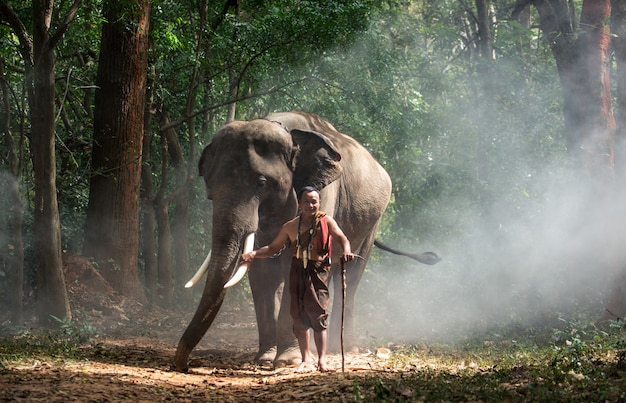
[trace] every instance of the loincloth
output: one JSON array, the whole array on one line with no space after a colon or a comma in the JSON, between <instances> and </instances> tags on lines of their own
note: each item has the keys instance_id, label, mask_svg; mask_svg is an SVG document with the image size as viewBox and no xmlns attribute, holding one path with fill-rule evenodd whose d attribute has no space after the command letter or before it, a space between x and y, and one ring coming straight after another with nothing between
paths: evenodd
<instances>
[{"instance_id":1,"label":"loincloth","mask_svg":"<svg viewBox=\"0 0 626 403\"><path fill-rule=\"evenodd\" d=\"M294 332L301 331L305 331L311 328L315 331L319 332L328 328L328 319L329 293L328 286L330 278L330 266L327 261L321 262L308 261L307 268L303 268L303 260L293 257L290 272L290 290L291 300L290 311L293 321L293 326Z\"/></svg>"}]
</instances>

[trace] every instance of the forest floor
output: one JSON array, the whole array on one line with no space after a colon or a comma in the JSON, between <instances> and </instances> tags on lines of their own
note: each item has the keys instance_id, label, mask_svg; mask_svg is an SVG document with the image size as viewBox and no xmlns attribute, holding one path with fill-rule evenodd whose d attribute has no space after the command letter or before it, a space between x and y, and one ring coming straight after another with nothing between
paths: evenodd
<instances>
[{"instance_id":1,"label":"forest floor","mask_svg":"<svg viewBox=\"0 0 626 403\"><path fill-rule=\"evenodd\" d=\"M384 372L388 357L378 358L371 352L346 354L345 359L345 373L341 373L342 363L341 354L331 354L328 361L337 370L333 373L296 373L293 368L276 369L255 365L253 359L259 343L252 303L243 303L243 307L225 303L212 327L191 354L188 374L173 371L173 359L178 341L193 312L178 313L144 305L115 293L86 260L76 256L65 256L65 273L71 305L75 316L73 322L62 322L60 333L24 327L11 329L6 318L0 317L3 323L0 339L14 339L7 349L0 350L0 401L56 402L79 401L123 401L144 402L167 401L183 402L226 401L246 402L267 401L353 400L353 382L348 374Z\"/></svg>"},{"instance_id":2,"label":"forest floor","mask_svg":"<svg viewBox=\"0 0 626 403\"><path fill-rule=\"evenodd\" d=\"M528 348L511 339L481 340L476 348L392 344L368 347L359 353L346 353L344 373L341 354L330 354L329 364L337 370L333 373L296 373L293 368L274 369L253 364L258 337L252 304L225 304L206 336L192 353L189 373L173 371L173 359L177 343L188 322L191 312L183 314L148 307L115 294L82 259L76 257L66 269L71 304L80 308L74 321L62 323L60 332L13 327L0 315L0 402L117 402L121 401L148 402L164 401L185 402L399 401L621 401L626 400L626 354L623 349L603 349L595 355L587 370L583 361L574 367L568 366L572 356L545 356L537 346Z\"/></svg>"}]
</instances>

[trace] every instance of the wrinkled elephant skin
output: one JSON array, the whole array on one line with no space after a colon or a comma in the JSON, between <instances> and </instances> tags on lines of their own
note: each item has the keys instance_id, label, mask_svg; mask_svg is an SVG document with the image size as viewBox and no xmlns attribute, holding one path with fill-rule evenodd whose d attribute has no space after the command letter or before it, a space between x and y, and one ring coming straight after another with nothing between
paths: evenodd
<instances>
[{"instance_id":1,"label":"wrinkled elephant skin","mask_svg":"<svg viewBox=\"0 0 626 403\"><path fill-rule=\"evenodd\" d=\"M213 222L212 255L209 263L204 291L195 314L179 342L175 362L177 371L185 371L190 353L207 331L220 308L225 293L224 286L233 274L245 236L256 232L256 247L270 243L284 223L297 214L295 191L307 185L321 189L321 209L334 217L351 242L353 252L365 258L355 260L347 265L347 292L345 306L344 342L347 348L355 347L353 324L354 296L372 247L379 222L390 198L391 182L388 175L363 146L315 114L300 112L275 113L263 119L233 122L222 127L203 151L199 164L199 171L205 182L208 198L213 200ZM289 314L288 274L291 255L287 250L275 258L254 260L248 274L254 302L259 333L259 351L256 357L257 362L273 362L276 367L293 365L299 362L300 354ZM341 315L341 298L334 298L329 335L329 350L338 352L340 345ZM338 264L342 248L335 244L333 260L334 295L341 295L341 284Z\"/></svg>"}]
</instances>

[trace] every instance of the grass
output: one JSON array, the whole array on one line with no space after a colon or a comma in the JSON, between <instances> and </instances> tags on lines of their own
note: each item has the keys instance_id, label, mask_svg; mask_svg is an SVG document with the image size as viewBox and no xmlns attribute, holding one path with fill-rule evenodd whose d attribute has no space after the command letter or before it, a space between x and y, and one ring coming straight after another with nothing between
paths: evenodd
<instances>
[{"instance_id":1,"label":"grass","mask_svg":"<svg viewBox=\"0 0 626 403\"><path fill-rule=\"evenodd\" d=\"M4 329L0 336L0 372L7 362L18 362L27 359L42 357L57 359L73 359L78 357L80 346L88 342L97 334L97 330L86 322L81 323L64 319L54 318L58 323L58 328L53 330L45 329L36 330L25 328L16 328Z\"/></svg>"},{"instance_id":2,"label":"grass","mask_svg":"<svg viewBox=\"0 0 626 403\"><path fill-rule=\"evenodd\" d=\"M530 329L522 332L518 329L505 329L507 333L475 335L461 343L432 346L405 346L394 351L389 368L397 370L375 376L352 378L354 401L368 401L391 402L416 401L551 402L563 401L574 402L626 401L626 344L623 326L614 325L606 328L563 321L558 328Z\"/></svg>"}]
</instances>

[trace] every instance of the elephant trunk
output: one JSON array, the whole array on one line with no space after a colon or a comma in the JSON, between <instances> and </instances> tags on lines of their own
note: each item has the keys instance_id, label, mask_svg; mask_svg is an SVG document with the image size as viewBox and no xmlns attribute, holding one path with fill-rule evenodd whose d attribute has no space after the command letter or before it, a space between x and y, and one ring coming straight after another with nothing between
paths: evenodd
<instances>
[{"instance_id":1,"label":"elephant trunk","mask_svg":"<svg viewBox=\"0 0 626 403\"><path fill-rule=\"evenodd\" d=\"M223 302L226 292L224 286L231 277L241 253L240 248L242 243L241 236L230 233L226 238L214 237L213 242L213 248L210 259L206 265L207 278L204 290L196 311L190 323L180 339L175 356L175 367L177 371L185 372L188 368L188 357L192 350L200 341L213 322ZM248 236L247 245L253 245L253 233L252 238ZM223 246L218 250L216 245ZM200 271L204 271L202 266Z\"/></svg>"},{"instance_id":2,"label":"elephant trunk","mask_svg":"<svg viewBox=\"0 0 626 403\"><path fill-rule=\"evenodd\" d=\"M185 284L185 288L190 288L194 286L208 270L211 255L211 251L209 251L208 255L194 276ZM246 273L249 265L249 263L242 263L237 265L237 269L231 278L224 286L224 288L228 288L237 284L243 277ZM247 253L253 250L254 246L255 234L251 232L246 238L244 242L244 247L242 253Z\"/></svg>"}]
</instances>

